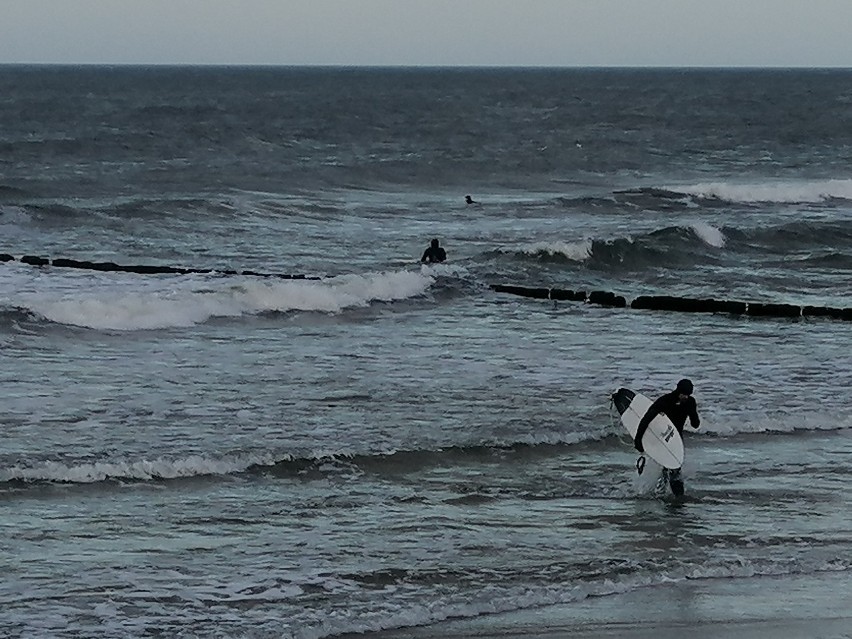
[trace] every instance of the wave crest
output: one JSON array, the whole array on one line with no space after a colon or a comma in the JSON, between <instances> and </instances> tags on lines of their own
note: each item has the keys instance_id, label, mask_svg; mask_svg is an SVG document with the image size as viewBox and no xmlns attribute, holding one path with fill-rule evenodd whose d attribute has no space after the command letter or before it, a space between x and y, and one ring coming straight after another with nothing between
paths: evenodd
<instances>
[{"instance_id":1,"label":"wave crest","mask_svg":"<svg viewBox=\"0 0 852 639\"><path fill-rule=\"evenodd\" d=\"M852 200L852 179L832 179L826 180L750 183L707 182L688 186L666 187L670 191L709 200L719 200L749 204L766 203L792 204L799 203L818 203L837 199Z\"/></svg>"},{"instance_id":2,"label":"wave crest","mask_svg":"<svg viewBox=\"0 0 852 639\"><path fill-rule=\"evenodd\" d=\"M411 298L424 294L436 280L430 275L410 270L358 275L344 275L317 281L281 281L249 279L238 283L231 279L198 278L155 280L153 285L129 293L121 289L96 291L81 287L72 294L59 298L42 294L25 294L14 303L52 322L102 330L134 331L189 326L202 323L214 317L234 317L272 312L313 311L328 313L338 313L352 308L369 306L372 302L392 302Z\"/></svg>"}]
</instances>

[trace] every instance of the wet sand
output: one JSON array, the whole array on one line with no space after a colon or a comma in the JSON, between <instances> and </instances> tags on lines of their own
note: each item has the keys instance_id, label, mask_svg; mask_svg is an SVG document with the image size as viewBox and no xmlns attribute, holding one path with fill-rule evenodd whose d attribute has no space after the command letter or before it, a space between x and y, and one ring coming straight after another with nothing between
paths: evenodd
<instances>
[{"instance_id":1,"label":"wet sand","mask_svg":"<svg viewBox=\"0 0 852 639\"><path fill-rule=\"evenodd\" d=\"M849 639L852 635L852 576L845 572L829 572L810 575L802 575L694 580L638 589L627 593L591 598L575 603L442 622L428 626L390 631L368 635L380 639L435 639L444 638L497 639L570 637L574 639L728 639L736 637L751 639Z\"/></svg>"}]
</instances>

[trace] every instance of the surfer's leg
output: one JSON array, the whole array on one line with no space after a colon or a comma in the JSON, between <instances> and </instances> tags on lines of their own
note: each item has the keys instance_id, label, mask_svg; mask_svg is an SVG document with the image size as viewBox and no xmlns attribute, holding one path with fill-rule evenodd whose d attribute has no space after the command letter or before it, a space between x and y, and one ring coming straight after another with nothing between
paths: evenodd
<instances>
[{"instance_id":1,"label":"surfer's leg","mask_svg":"<svg viewBox=\"0 0 852 639\"><path fill-rule=\"evenodd\" d=\"M684 493L684 486L680 468L668 471L668 481L674 495L677 496L682 496Z\"/></svg>"},{"instance_id":2,"label":"surfer's leg","mask_svg":"<svg viewBox=\"0 0 852 639\"><path fill-rule=\"evenodd\" d=\"M662 468L661 473L656 483L654 491L655 495L659 497L664 495L666 491L666 486L669 480L669 472L666 468Z\"/></svg>"}]
</instances>

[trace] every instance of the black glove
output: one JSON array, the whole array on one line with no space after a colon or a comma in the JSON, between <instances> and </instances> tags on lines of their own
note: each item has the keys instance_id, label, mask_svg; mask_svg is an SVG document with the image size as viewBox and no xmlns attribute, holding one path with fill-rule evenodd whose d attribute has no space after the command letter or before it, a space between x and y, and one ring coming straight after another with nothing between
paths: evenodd
<instances>
[{"instance_id":1,"label":"black glove","mask_svg":"<svg viewBox=\"0 0 852 639\"><path fill-rule=\"evenodd\" d=\"M637 451L641 452L639 453L644 453L644 449L642 443L641 438L637 436L634 440L634 445Z\"/></svg>"}]
</instances>

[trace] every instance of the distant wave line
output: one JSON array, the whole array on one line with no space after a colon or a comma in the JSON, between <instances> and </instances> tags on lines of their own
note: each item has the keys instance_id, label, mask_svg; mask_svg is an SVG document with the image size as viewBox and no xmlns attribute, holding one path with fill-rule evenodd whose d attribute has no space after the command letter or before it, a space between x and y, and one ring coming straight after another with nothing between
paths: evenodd
<instances>
[{"instance_id":1,"label":"distant wave line","mask_svg":"<svg viewBox=\"0 0 852 639\"><path fill-rule=\"evenodd\" d=\"M794 318L811 316L852 321L852 308L843 308L823 306L800 305L772 302L754 302L691 298L665 295L639 296L630 302L622 295L605 291L595 291L589 292L547 287L529 287L500 284L489 284L493 291L540 299L583 302L610 307L640 310L655 310L685 312L725 313L735 315ZM66 267L102 271L129 272L145 274L183 274L206 273L228 275L244 275L303 280L322 280L319 276L262 273L254 271L221 270L139 265L133 266L119 265L112 262L99 262L81 261L62 258L52 259L36 256L24 255L17 261L37 267L44 266ZM15 257L9 254L0 254L0 262L15 261Z\"/></svg>"},{"instance_id":2,"label":"distant wave line","mask_svg":"<svg viewBox=\"0 0 852 639\"><path fill-rule=\"evenodd\" d=\"M576 447L598 447L609 448L614 440L624 440L621 433L614 433L607 424L591 433L541 433L519 441L497 441L407 449L393 449L361 452L333 451L316 451L297 454L277 453L247 453L221 458L192 455L188 457L70 462L46 461L20 463L0 469L0 493L52 485L101 486L183 481L236 475L271 476L281 479L311 479L322 476L361 474L409 474L449 463L461 465L495 461L511 462L512 458L531 459L563 455ZM848 424L816 424L802 429L799 422L784 426L774 421L770 424L739 424L732 430L725 429L706 432L702 435L728 437L743 434L774 432L785 433L840 430L848 428Z\"/></svg>"}]
</instances>

